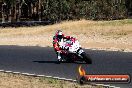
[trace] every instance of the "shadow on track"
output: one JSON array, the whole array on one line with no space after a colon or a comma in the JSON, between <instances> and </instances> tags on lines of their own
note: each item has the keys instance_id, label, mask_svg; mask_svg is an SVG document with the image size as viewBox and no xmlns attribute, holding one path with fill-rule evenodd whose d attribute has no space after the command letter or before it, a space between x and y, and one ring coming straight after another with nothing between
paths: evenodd
<instances>
[{"instance_id":1,"label":"shadow on track","mask_svg":"<svg viewBox=\"0 0 132 88\"><path fill-rule=\"evenodd\" d=\"M88 63L81 62L77 61L79 62L75 61L77 62L69 62L63 61L59 63L57 62L59 61L34 61L32 62L41 63L53 63L57 64L66 63L79 64L86 64Z\"/></svg>"},{"instance_id":2,"label":"shadow on track","mask_svg":"<svg viewBox=\"0 0 132 88\"><path fill-rule=\"evenodd\" d=\"M13 60L15 63L15 60L25 60L25 62L28 61L39 63L56 63L57 59L56 55L54 51L53 47L47 47L31 46L19 46L11 45L13 46L5 45L0 45L0 59L1 61L9 59L8 60L8 61ZM93 63L91 64L94 65L101 65L99 64L104 65L101 63L105 63L106 65L111 64L122 62L119 64L125 63L122 65L125 65L127 63L132 64L132 58L131 60L132 54L132 52L127 52L113 51L97 50L95 50L85 49L86 53L90 55L91 58ZM77 61L79 62L75 62L75 64L86 64L82 62ZM69 63L67 62L61 62L64 63Z\"/></svg>"}]
</instances>

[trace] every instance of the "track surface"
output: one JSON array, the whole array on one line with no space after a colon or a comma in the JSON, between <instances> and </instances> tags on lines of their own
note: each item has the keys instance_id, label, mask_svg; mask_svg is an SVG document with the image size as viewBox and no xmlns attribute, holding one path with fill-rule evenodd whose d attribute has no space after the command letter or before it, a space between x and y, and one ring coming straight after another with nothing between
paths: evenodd
<instances>
[{"instance_id":1,"label":"track surface","mask_svg":"<svg viewBox=\"0 0 132 88\"><path fill-rule=\"evenodd\" d=\"M0 48L0 70L4 70L27 73L42 75L54 76L66 78L71 79L76 79L76 77L78 74L78 68L80 64L81 64L84 69L85 69L87 74L128 74L132 75L132 52L124 52L110 51L92 50L84 50L88 53L89 53L92 58L93 62L93 64L77 63L66 63L56 64L56 56L54 52L53 48L49 47L29 46L9 46L1 45ZM109 85L114 85L123 88L132 88L132 83L128 84L111 84Z\"/></svg>"}]
</instances>

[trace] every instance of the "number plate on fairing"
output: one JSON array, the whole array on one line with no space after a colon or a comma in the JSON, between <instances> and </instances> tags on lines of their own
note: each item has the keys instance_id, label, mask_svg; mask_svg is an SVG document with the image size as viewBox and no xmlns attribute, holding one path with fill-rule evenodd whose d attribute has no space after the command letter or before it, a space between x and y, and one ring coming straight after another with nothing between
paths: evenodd
<instances>
[{"instance_id":1,"label":"number plate on fairing","mask_svg":"<svg viewBox=\"0 0 132 88\"><path fill-rule=\"evenodd\" d=\"M84 52L84 50L80 49L78 53L80 54Z\"/></svg>"}]
</instances>

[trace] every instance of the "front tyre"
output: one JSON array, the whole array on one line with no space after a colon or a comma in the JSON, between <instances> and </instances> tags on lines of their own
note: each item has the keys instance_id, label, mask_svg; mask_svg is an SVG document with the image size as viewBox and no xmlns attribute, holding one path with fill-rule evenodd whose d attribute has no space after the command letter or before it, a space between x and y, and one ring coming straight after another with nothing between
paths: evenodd
<instances>
[{"instance_id":1,"label":"front tyre","mask_svg":"<svg viewBox=\"0 0 132 88\"><path fill-rule=\"evenodd\" d=\"M60 64L61 62L61 60L57 60L56 64Z\"/></svg>"},{"instance_id":2,"label":"front tyre","mask_svg":"<svg viewBox=\"0 0 132 88\"><path fill-rule=\"evenodd\" d=\"M89 55L87 55L84 51L81 55L86 63L88 64L92 64L92 61Z\"/></svg>"}]
</instances>

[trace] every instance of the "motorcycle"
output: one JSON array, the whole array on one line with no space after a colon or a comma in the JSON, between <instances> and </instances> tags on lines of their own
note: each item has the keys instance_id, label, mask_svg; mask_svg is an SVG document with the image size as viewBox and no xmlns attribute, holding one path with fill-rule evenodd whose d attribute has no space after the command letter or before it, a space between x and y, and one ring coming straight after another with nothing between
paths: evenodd
<instances>
[{"instance_id":1,"label":"motorcycle","mask_svg":"<svg viewBox=\"0 0 132 88\"><path fill-rule=\"evenodd\" d=\"M87 63L91 64L92 62L92 61L89 55L85 53L85 52L81 47L81 45L80 45L78 40L75 38L69 38L71 39L66 40L68 39L64 40L64 41L62 45L61 46L63 50L65 53L61 53L62 59L68 62L72 62L79 61L83 62L84 61Z\"/></svg>"}]
</instances>

